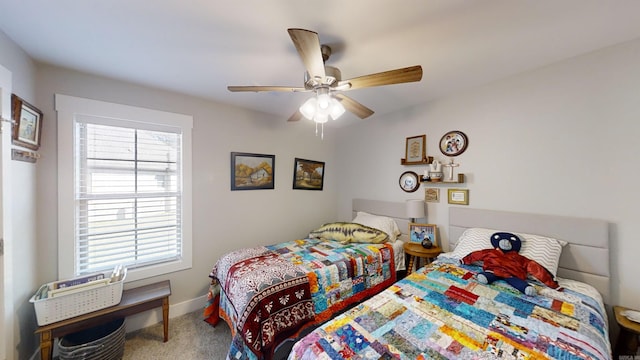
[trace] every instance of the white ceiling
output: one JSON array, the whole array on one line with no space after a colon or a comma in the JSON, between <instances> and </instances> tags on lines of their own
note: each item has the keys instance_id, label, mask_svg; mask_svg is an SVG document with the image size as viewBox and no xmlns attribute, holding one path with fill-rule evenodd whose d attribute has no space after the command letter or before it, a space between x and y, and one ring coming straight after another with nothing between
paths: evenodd
<instances>
[{"instance_id":1,"label":"white ceiling","mask_svg":"<svg viewBox=\"0 0 640 360\"><path fill-rule=\"evenodd\" d=\"M353 90L348 95L376 112L373 118L454 92L474 87L511 75L611 45L640 37L640 1L634 0L394 0L241 0L235 1L205 0L0 0L0 29L37 61L187 94L277 115L285 121L310 94L306 93L230 93L227 85L270 85L303 86L304 67L287 32L287 28L305 28L319 33L321 43L331 45L334 53L326 64L339 67L344 79L414 65L422 65L424 73L422 82ZM359 121L353 114L343 116L344 121Z\"/></svg>"}]
</instances>

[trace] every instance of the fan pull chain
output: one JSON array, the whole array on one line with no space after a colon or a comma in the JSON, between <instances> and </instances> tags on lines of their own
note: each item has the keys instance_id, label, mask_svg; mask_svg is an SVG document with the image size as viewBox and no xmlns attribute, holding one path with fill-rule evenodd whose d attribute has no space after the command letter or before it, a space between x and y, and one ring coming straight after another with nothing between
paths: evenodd
<instances>
[{"instance_id":1,"label":"fan pull chain","mask_svg":"<svg viewBox=\"0 0 640 360\"><path fill-rule=\"evenodd\" d=\"M321 140L323 140L324 127L324 123L321 123ZM315 125L315 136L319 135L318 134L318 122L316 122Z\"/></svg>"},{"instance_id":2,"label":"fan pull chain","mask_svg":"<svg viewBox=\"0 0 640 360\"><path fill-rule=\"evenodd\" d=\"M324 127L324 123L321 123L321 140L323 140ZM318 122L316 122L315 125L316 129L315 130L315 134L317 137L318 133Z\"/></svg>"}]
</instances>

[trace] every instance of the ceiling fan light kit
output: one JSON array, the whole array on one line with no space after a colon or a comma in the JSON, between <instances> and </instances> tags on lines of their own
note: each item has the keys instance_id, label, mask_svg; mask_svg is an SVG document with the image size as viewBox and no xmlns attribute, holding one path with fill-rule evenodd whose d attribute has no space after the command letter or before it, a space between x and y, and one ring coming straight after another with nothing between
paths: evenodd
<instances>
[{"instance_id":1,"label":"ceiling fan light kit","mask_svg":"<svg viewBox=\"0 0 640 360\"><path fill-rule=\"evenodd\" d=\"M299 109L300 112L304 117L317 123L324 123L328 121L328 117L335 120L341 116L345 111L344 106L335 98L330 95L329 87L324 86L317 89L316 96L308 99Z\"/></svg>"},{"instance_id":2,"label":"ceiling fan light kit","mask_svg":"<svg viewBox=\"0 0 640 360\"><path fill-rule=\"evenodd\" d=\"M317 89L316 96L310 98L299 108L299 112L306 118L315 122L316 126L316 137L318 133L318 124L321 124L321 137L323 140L323 135L324 125L330 117L333 121L337 119L345 112L344 106L335 98L330 95L330 89L326 86L322 86Z\"/></svg>"},{"instance_id":3,"label":"ceiling fan light kit","mask_svg":"<svg viewBox=\"0 0 640 360\"><path fill-rule=\"evenodd\" d=\"M331 54L331 48L325 44L321 45L317 32L303 29L288 29L289 34L306 68L304 76L304 87L270 86L228 86L228 91L237 92L284 91L289 92L314 92L315 96L308 99L288 121L298 121L302 116L315 122L317 136L317 125L326 123L329 117L335 120L348 110L363 120L372 115L374 111L339 92L361 88L420 81L422 77L422 69L419 65L371 74L344 80L339 69L335 67L325 65Z\"/></svg>"}]
</instances>

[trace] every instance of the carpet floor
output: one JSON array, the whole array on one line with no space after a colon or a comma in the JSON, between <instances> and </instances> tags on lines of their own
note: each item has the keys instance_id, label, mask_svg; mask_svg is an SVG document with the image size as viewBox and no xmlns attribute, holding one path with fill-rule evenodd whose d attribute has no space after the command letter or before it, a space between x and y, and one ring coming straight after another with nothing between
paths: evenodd
<instances>
[{"instance_id":1,"label":"carpet floor","mask_svg":"<svg viewBox=\"0 0 640 360\"><path fill-rule=\"evenodd\" d=\"M142 329L127 334L125 340L125 348L123 360L198 360L202 359L221 360L225 359L231 343L231 333L227 324L222 320L215 328L203 321L202 311L196 311L169 320L169 342L163 343L163 327L161 323Z\"/></svg>"}]
</instances>

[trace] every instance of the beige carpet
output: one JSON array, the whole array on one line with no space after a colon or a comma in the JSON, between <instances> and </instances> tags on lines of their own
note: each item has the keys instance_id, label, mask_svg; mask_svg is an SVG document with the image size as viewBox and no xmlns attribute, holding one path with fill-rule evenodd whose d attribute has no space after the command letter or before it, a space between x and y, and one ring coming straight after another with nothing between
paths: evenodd
<instances>
[{"instance_id":1,"label":"beige carpet","mask_svg":"<svg viewBox=\"0 0 640 360\"><path fill-rule=\"evenodd\" d=\"M231 334L228 325L222 320L215 328L202 320L202 310L183 315L169 320L169 342L163 343L163 328L161 323L126 334L125 349L123 360L156 360L169 359L174 360L225 359L230 346Z\"/></svg>"}]
</instances>

